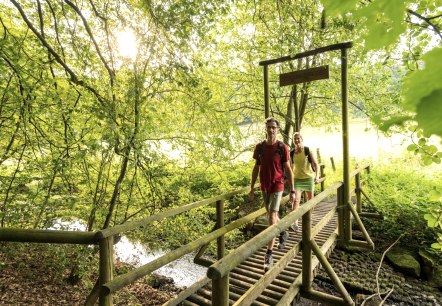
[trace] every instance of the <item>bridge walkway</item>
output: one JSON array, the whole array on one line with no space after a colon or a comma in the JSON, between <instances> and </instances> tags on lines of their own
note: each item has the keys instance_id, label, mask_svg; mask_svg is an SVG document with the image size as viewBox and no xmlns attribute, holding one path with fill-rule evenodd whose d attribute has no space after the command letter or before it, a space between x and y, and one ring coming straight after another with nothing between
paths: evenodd
<instances>
[{"instance_id":1,"label":"bridge walkway","mask_svg":"<svg viewBox=\"0 0 442 306\"><path fill-rule=\"evenodd\" d=\"M229 304L235 304L241 297L248 290L260 279L265 275L263 268L263 261L266 250L266 246L264 246L256 252L229 273ZM251 305L277 305L285 293L289 288L301 274L302 270L302 252L298 252L291 262L261 294ZM198 290L184 301L182 305L212 305L212 286L210 282L207 285ZM273 251L274 265L291 249L299 245L302 239L301 230L295 232L290 229L288 240L284 249L280 250L275 246ZM321 201L315 208L312 215L312 225L313 227L329 212L337 206L337 199L335 195L334 197ZM336 214L314 238L320 248L325 243L332 233L337 232L337 219ZM313 266L313 276L320 265L318 263ZM334 246L333 245L326 254L330 254ZM300 230L302 227L302 223L300 219Z\"/></svg>"}]
</instances>

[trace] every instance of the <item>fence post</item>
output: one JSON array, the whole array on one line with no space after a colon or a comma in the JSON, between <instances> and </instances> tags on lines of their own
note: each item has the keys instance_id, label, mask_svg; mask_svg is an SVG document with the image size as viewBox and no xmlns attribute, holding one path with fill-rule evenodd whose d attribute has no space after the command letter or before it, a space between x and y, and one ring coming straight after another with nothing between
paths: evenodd
<instances>
[{"instance_id":1,"label":"fence post","mask_svg":"<svg viewBox=\"0 0 442 306\"><path fill-rule=\"evenodd\" d=\"M336 168L333 157L330 157L330 159L333 171L334 173L336 170Z\"/></svg>"},{"instance_id":2,"label":"fence post","mask_svg":"<svg viewBox=\"0 0 442 306\"><path fill-rule=\"evenodd\" d=\"M224 200L218 200L216 203L216 213L217 217L216 222L216 229L222 228L225 224L224 215ZM225 236L223 235L218 238L217 239L217 254L218 260L224 257L225 253Z\"/></svg>"},{"instance_id":3,"label":"fence post","mask_svg":"<svg viewBox=\"0 0 442 306\"><path fill-rule=\"evenodd\" d=\"M321 159L320 150L321 149L317 148L317 160L318 164L321 164Z\"/></svg>"},{"instance_id":4,"label":"fence post","mask_svg":"<svg viewBox=\"0 0 442 306\"><path fill-rule=\"evenodd\" d=\"M343 186L340 186L337 191L337 198L338 218L338 233L339 239L342 243L344 240L344 197L343 192L344 194L344 190Z\"/></svg>"},{"instance_id":5,"label":"fence post","mask_svg":"<svg viewBox=\"0 0 442 306\"><path fill-rule=\"evenodd\" d=\"M320 178L324 178L325 176L325 170L324 172L325 165L321 164L320 167ZM321 192L325 190L325 183L323 180L321 183Z\"/></svg>"},{"instance_id":6,"label":"fence post","mask_svg":"<svg viewBox=\"0 0 442 306\"><path fill-rule=\"evenodd\" d=\"M312 289L312 264L311 260L312 254L312 250L310 242L311 236L311 216L312 214L310 210L302 216L302 288L304 292L310 292Z\"/></svg>"},{"instance_id":7,"label":"fence post","mask_svg":"<svg viewBox=\"0 0 442 306\"><path fill-rule=\"evenodd\" d=\"M99 255L100 253L99 260L99 283L100 287L113 279L113 236L112 236L99 240ZM109 306L113 305L112 298L112 294L104 292L100 288L99 301L99 306Z\"/></svg>"},{"instance_id":8,"label":"fence post","mask_svg":"<svg viewBox=\"0 0 442 306\"><path fill-rule=\"evenodd\" d=\"M213 289L212 296L212 306L225 306L229 305L229 274L221 278L211 280ZM216 209L217 221L216 228L220 228L224 226L224 201L219 199L216 203ZM218 260L224 257L225 253L225 239L224 234L217 239L217 254Z\"/></svg>"},{"instance_id":9,"label":"fence post","mask_svg":"<svg viewBox=\"0 0 442 306\"><path fill-rule=\"evenodd\" d=\"M355 185L356 203L356 208L358 213L362 213L361 193L361 186L360 173L357 173L355 176Z\"/></svg>"}]
</instances>

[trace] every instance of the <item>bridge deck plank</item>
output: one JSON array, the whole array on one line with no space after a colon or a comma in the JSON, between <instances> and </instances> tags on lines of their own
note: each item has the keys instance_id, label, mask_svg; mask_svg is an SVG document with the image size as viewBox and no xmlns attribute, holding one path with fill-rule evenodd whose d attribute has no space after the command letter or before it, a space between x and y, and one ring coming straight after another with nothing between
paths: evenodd
<instances>
[{"instance_id":1,"label":"bridge deck plank","mask_svg":"<svg viewBox=\"0 0 442 306\"><path fill-rule=\"evenodd\" d=\"M259 279L265 274L263 268L263 261L266 250L266 246L262 247L229 274L229 303L233 304ZM282 297L291 284L300 274L302 270L302 253L300 252L290 263L262 293L252 305L257 305L261 306L268 305L275 305ZM312 214L312 226L314 226L332 209L336 207L336 197L334 197L323 201L316 206ZM290 249L302 239L300 229L296 233L289 229L290 235L285 248L280 250L275 247L273 251L274 265ZM211 305L211 283L190 296L187 300L189 301L196 302L200 305ZM335 230L337 226L337 217L335 216L315 237L316 242L320 248L323 244ZM299 223L301 229L302 222ZM316 270L312 272L316 275Z\"/></svg>"}]
</instances>

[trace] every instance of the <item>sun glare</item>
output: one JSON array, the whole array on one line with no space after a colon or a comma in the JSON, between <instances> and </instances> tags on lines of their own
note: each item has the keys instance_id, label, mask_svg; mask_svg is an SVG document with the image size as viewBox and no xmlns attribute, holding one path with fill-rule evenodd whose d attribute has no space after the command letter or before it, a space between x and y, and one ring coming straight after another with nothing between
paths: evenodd
<instances>
[{"instance_id":1,"label":"sun glare","mask_svg":"<svg viewBox=\"0 0 442 306\"><path fill-rule=\"evenodd\" d=\"M135 60L137 53L137 48L136 37L132 30L125 30L117 33L117 36L118 50L121 56L131 58L129 59Z\"/></svg>"}]
</instances>

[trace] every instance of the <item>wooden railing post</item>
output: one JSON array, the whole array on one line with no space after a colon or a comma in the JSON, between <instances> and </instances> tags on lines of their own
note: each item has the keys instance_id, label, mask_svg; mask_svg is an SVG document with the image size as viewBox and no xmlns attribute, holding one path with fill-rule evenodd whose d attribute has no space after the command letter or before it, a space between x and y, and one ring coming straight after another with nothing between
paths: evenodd
<instances>
[{"instance_id":1,"label":"wooden railing post","mask_svg":"<svg viewBox=\"0 0 442 306\"><path fill-rule=\"evenodd\" d=\"M357 173L355 176L355 185L356 203L356 208L358 213L362 213L361 193L361 191L362 185L361 187L360 173Z\"/></svg>"},{"instance_id":2,"label":"wooden railing post","mask_svg":"<svg viewBox=\"0 0 442 306\"><path fill-rule=\"evenodd\" d=\"M216 229L218 229L224 227L225 223L224 218L224 200L219 200L217 201L216 202L216 213L217 217L216 222ZM218 260L224 257L225 253L225 236L223 235L217 238L217 254Z\"/></svg>"},{"instance_id":3,"label":"wooden railing post","mask_svg":"<svg viewBox=\"0 0 442 306\"><path fill-rule=\"evenodd\" d=\"M322 162L320 153L320 149L318 147L317 149L317 160L318 164L321 164Z\"/></svg>"},{"instance_id":4,"label":"wooden railing post","mask_svg":"<svg viewBox=\"0 0 442 306\"><path fill-rule=\"evenodd\" d=\"M344 241L344 194L343 196L344 191L343 186L340 186L337 191L337 202L338 222L338 233L339 239L341 243Z\"/></svg>"},{"instance_id":5,"label":"wooden railing post","mask_svg":"<svg viewBox=\"0 0 442 306\"><path fill-rule=\"evenodd\" d=\"M102 285L112 280L113 278L113 236L112 236L99 240L99 248L100 246L99 252L100 256L99 261L99 286L100 284L99 305L102 306L108 306L113 305L112 298L112 293L108 293L102 289Z\"/></svg>"},{"instance_id":6,"label":"wooden railing post","mask_svg":"<svg viewBox=\"0 0 442 306\"><path fill-rule=\"evenodd\" d=\"M310 242L311 236L311 218L312 214L310 209L302 217L302 288L304 292L310 292L312 289L312 280L313 282L312 273L312 251Z\"/></svg>"},{"instance_id":7,"label":"wooden railing post","mask_svg":"<svg viewBox=\"0 0 442 306\"><path fill-rule=\"evenodd\" d=\"M342 108L342 134L343 156L343 173L344 193L343 191L344 199L343 201L344 205L345 233L345 242L350 241L352 236L351 230L351 213L348 205L350 205L350 185L351 187L350 178L350 163L349 140L349 128L348 117L349 119L348 110L348 89L347 85L348 75L348 66L347 49L342 47L341 52L341 86Z\"/></svg>"},{"instance_id":8,"label":"wooden railing post","mask_svg":"<svg viewBox=\"0 0 442 306\"><path fill-rule=\"evenodd\" d=\"M321 164L320 167L320 178L324 178L325 176L325 170L324 172L325 165ZM325 181L323 181L325 180L321 181L321 192L325 190Z\"/></svg>"},{"instance_id":9,"label":"wooden railing post","mask_svg":"<svg viewBox=\"0 0 442 306\"><path fill-rule=\"evenodd\" d=\"M330 157L330 159L333 171L334 173L336 170L336 168L335 163L333 157Z\"/></svg>"},{"instance_id":10,"label":"wooden railing post","mask_svg":"<svg viewBox=\"0 0 442 306\"><path fill-rule=\"evenodd\" d=\"M229 305L229 273L226 276L212 280L213 293L212 294L212 305L217 306L225 306ZM221 229L224 225L224 201L219 199L216 203L216 209L217 221L216 227ZM217 238L217 256L218 260L224 257L225 253L225 239L224 235Z\"/></svg>"}]
</instances>

